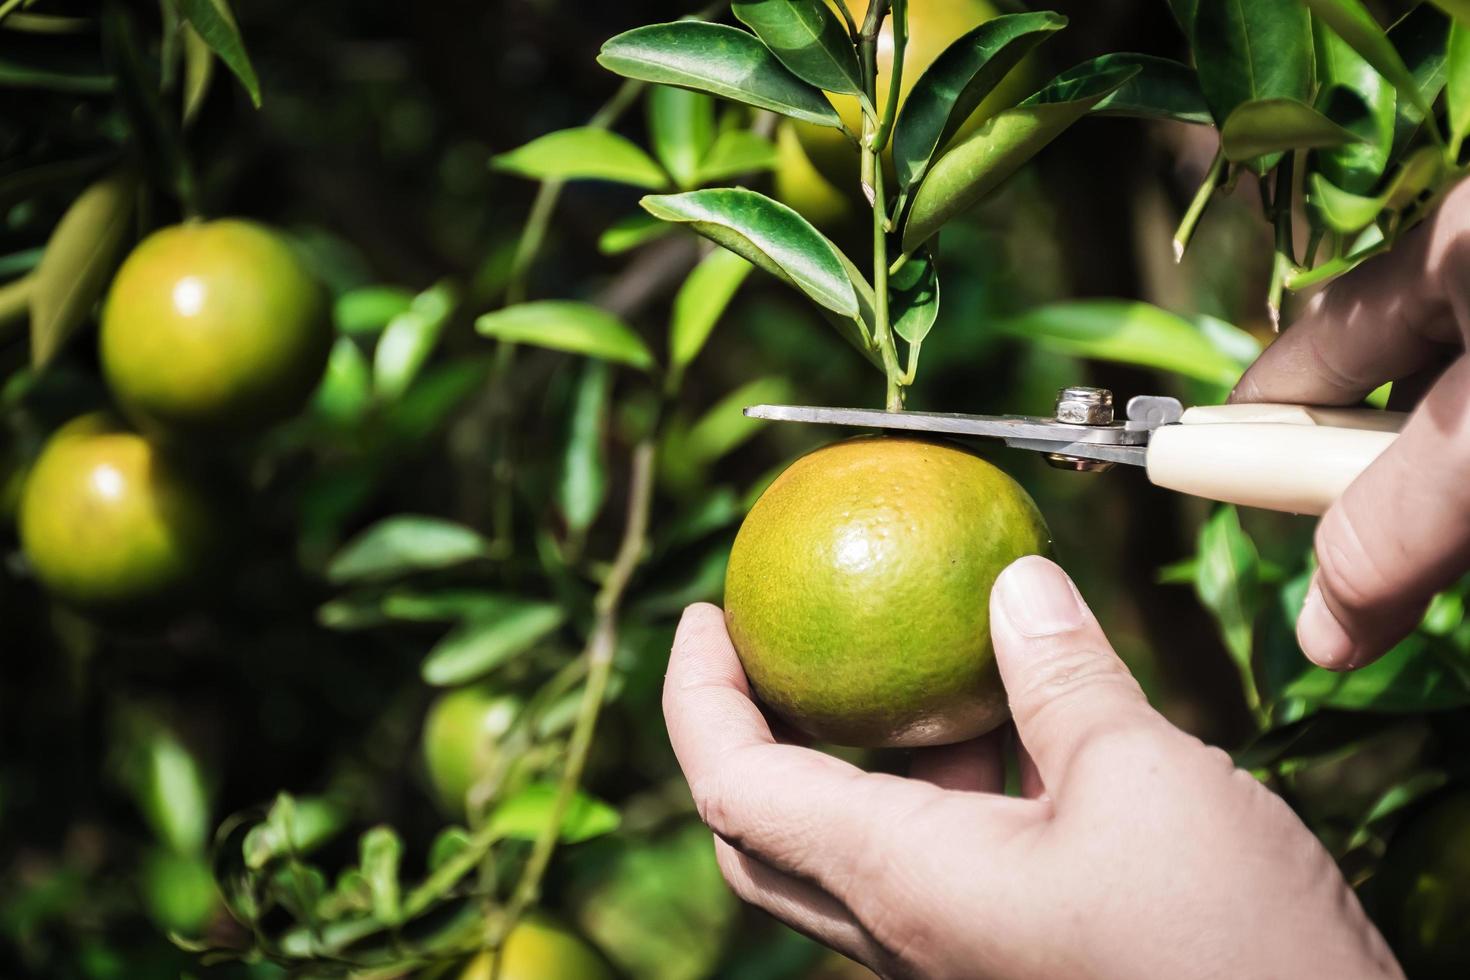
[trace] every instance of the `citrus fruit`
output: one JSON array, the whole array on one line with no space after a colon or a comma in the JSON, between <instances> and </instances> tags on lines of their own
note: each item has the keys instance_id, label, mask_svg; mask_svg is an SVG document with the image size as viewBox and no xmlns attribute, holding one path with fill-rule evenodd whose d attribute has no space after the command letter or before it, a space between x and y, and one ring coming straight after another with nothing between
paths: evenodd
<instances>
[{"instance_id":1,"label":"citrus fruit","mask_svg":"<svg viewBox=\"0 0 1470 980\"><path fill-rule=\"evenodd\" d=\"M280 235L260 225L238 220L188 223L161 229L142 241L119 268L103 309L100 340L102 364L110 388L126 413L141 424L185 437L248 432L288 417L301 407L322 374L332 338L326 295Z\"/></svg>"},{"instance_id":2,"label":"citrus fruit","mask_svg":"<svg viewBox=\"0 0 1470 980\"><path fill-rule=\"evenodd\" d=\"M54 596L82 610L99 613L142 611L187 594L204 582L219 562L223 526L209 488L197 475L110 416L100 413L79 417L57 431L44 446L27 479L19 507L19 532L23 549L37 578Z\"/></svg>"},{"instance_id":3,"label":"citrus fruit","mask_svg":"<svg viewBox=\"0 0 1470 980\"><path fill-rule=\"evenodd\" d=\"M1408 975L1415 978L1462 978L1470 975L1470 792L1463 791L1450 795L1409 820L1392 838L1383 861L1383 870L1371 881L1373 904L1379 923Z\"/></svg>"},{"instance_id":4,"label":"citrus fruit","mask_svg":"<svg viewBox=\"0 0 1470 980\"><path fill-rule=\"evenodd\" d=\"M513 725L523 706L521 698L497 692L484 684L456 689L440 696L431 707L426 717L422 739L425 763L435 794L448 814L458 817L465 815L467 794L477 781L488 773L496 760L501 741Z\"/></svg>"},{"instance_id":5,"label":"citrus fruit","mask_svg":"<svg viewBox=\"0 0 1470 980\"><path fill-rule=\"evenodd\" d=\"M846 193L834 186L815 166L808 156L796 131L796 123L785 119L777 127L777 156L774 174L775 197L818 227L829 228L849 219L856 213L857 193L851 189Z\"/></svg>"},{"instance_id":6,"label":"citrus fruit","mask_svg":"<svg viewBox=\"0 0 1470 980\"><path fill-rule=\"evenodd\" d=\"M573 932L542 917L521 920L507 937L500 951L498 965L488 951L480 953L467 964L459 975L459 980L545 980L614 980L614 975L594 950Z\"/></svg>"},{"instance_id":7,"label":"citrus fruit","mask_svg":"<svg viewBox=\"0 0 1470 980\"><path fill-rule=\"evenodd\" d=\"M1007 718L1007 703L994 660L989 633L988 594L998 574L1017 557L1049 551L1049 531L1029 495L1004 473L958 446L916 438L859 438L829 446L801 458L779 476L757 501L736 536L727 571L725 601L730 634L757 696L780 717L818 739L853 746L915 746L956 742L988 731Z\"/></svg>"},{"instance_id":8,"label":"citrus fruit","mask_svg":"<svg viewBox=\"0 0 1470 980\"><path fill-rule=\"evenodd\" d=\"M958 38L998 14L990 0L908 0L908 33L900 85L900 105L925 70ZM795 123L795 128L807 155L815 165L836 187L858 191L859 155L841 131L809 123ZM983 119L1029 95L1037 86L1029 58L1013 69L981 104L956 134L956 139L973 131ZM886 102L893 56L892 15L884 21L878 44L878 88L877 109L881 115ZM853 133L861 133L863 117L856 96L828 95L845 124ZM851 0L849 8L860 26L867 11L867 0ZM884 151L891 177L891 151Z\"/></svg>"}]
</instances>

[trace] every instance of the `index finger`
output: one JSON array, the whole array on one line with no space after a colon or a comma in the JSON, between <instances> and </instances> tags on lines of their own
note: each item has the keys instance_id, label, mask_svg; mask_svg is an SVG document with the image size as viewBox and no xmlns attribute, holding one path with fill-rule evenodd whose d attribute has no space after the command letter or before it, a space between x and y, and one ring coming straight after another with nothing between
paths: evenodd
<instances>
[{"instance_id":1,"label":"index finger","mask_svg":"<svg viewBox=\"0 0 1470 980\"><path fill-rule=\"evenodd\" d=\"M1313 405L1352 404L1382 384L1408 377L1442 359L1446 345L1464 346L1463 328L1470 299L1459 273L1470 267L1470 182L1463 182L1448 195L1435 214L1411 232L1391 251L1367 261L1315 295L1303 312L1245 373L1230 397L1231 402L1282 402Z\"/></svg>"}]
</instances>

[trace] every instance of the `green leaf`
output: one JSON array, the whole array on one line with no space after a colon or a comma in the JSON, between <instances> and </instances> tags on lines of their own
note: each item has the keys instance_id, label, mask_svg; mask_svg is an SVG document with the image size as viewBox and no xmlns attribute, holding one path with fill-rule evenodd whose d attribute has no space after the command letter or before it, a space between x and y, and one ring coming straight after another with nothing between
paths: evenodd
<instances>
[{"instance_id":1,"label":"green leaf","mask_svg":"<svg viewBox=\"0 0 1470 980\"><path fill-rule=\"evenodd\" d=\"M820 306L847 317L859 316L858 300L836 247L795 211L756 192L741 188L717 188L675 195L647 196L640 202L647 211L662 220L689 224L693 229L795 287Z\"/></svg>"},{"instance_id":2,"label":"green leaf","mask_svg":"<svg viewBox=\"0 0 1470 980\"><path fill-rule=\"evenodd\" d=\"M983 23L956 40L923 72L903 103L893 130L893 156L900 188L907 189L922 178L935 154L940 151L990 92L1029 51L1067 24L1067 18L1049 11L998 16Z\"/></svg>"},{"instance_id":3,"label":"green leaf","mask_svg":"<svg viewBox=\"0 0 1470 980\"><path fill-rule=\"evenodd\" d=\"M80 95L98 95L113 91L116 79L110 74L102 73L95 62L79 63L69 59L64 63L58 64L55 59L34 57L18 51L0 53L0 88L30 89Z\"/></svg>"},{"instance_id":4,"label":"green leaf","mask_svg":"<svg viewBox=\"0 0 1470 980\"><path fill-rule=\"evenodd\" d=\"M567 441L562 454L560 476L557 486L557 502L568 528L575 533L583 533L591 526L602 506L607 492L607 480L604 439L606 433L611 373L604 362L589 360L584 364L573 404Z\"/></svg>"},{"instance_id":5,"label":"green leaf","mask_svg":"<svg viewBox=\"0 0 1470 980\"><path fill-rule=\"evenodd\" d=\"M671 86L657 85L650 88L646 103L651 146L659 161L682 190L696 186L696 173L715 140L715 108L713 99L705 94Z\"/></svg>"},{"instance_id":6,"label":"green leaf","mask_svg":"<svg viewBox=\"0 0 1470 980\"><path fill-rule=\"evenodd\" d=\"M1228 160L1242 162L1288 150L1338 146L1361 141L1360 137L1304 103L1285 97L1242 102L1232 111L1221 130L1221 145Z\"/></svg>"},{"instance_id":7,"label":"green leaf","mask_svg":"<svg viewBox=\"0 0 1470 980\"><path fill-rule=\"evenodd\" d=\"M199 763L173 733L160 726L147 732L137 747L139 755L132 784L140 808L159 841L176 854L184 855L202 854L208 841L211 827L209 797Z\"/></svg>"},{"instance_id":8,"label":"green leaf","mask_svg":"<svg viewBox=\"0 0 1470 980\"><path fill-rule=\"evenodd\" d=\"M568 180L591 179L611 181L648 189L661 189L668 185L668 177L655 161L628 139L602 128L588 126L562 130L546 134L516 149L495 156L492 160L493 169L539 180Z\"/></svg>"},{"instance_id":9,"label":"green leaf","mask_svg":"<svg viewBox=\"0 0 1470 980\"><path fill-rule=\"evenodd\" d=\"M382 596L380 607L383 614L390 619L412 622L451 622L466 618L488 618L514 607L519 600L512 596L487 593L481 589L456 588L428 591L414 591L396 590Z\"/></svg>"},{"instance_id":10,"label":"green leaf","mask_svg":"<svg viewBox=\"0 0 1470 980\"><path fill-rule=\"evenodd\" d=\"M995 115L972 134L950 148L930 168L913 195L903 227L903 248L906 253L928 241L945 223L982 199L1061 133L1139 71L1135 66L1121 66L1086 75L1057 78L1020 104Z\"/></svg>"},{"instance_id":11,"label":"green leaf","mask_svg":"<svg viewBox=\"0 0 1470 980\"><path fill-rule=\"evenodd\" d=\"M897 273L890 277L890 299L893 331L911 344L922 343L936 319L939 311L940 295L935 264L926 250L914 254Z\"/></svg>"},{"instance_id":12,"label":"green leaf","mask_svg":"<svg viewBox=\"0 0 1470 980\"><path fill-rule=\"evenodd\" d=\"M1000 323L996 328L1010 336L1034 340L1048 349L1075 356L1132 364L1169 371L1227 388L1238 381L1244 365L1224 351L1197 324L1150 304L1123 300L1092 300L1059 303L1041 307Z\"/></svg>"},{"instance_id":13,"label":"green leaf","mask_svg":"<svg viewBox=\"0 0 1470 980\"><path fill-rule=\"evenodd\" d=\"M1213 613L1229 651L1244 675L1249 676L1251 667L1252 633L1260 599L1259 556L1254 544L1242 529L1236 509L1231 505L1218 509L1202 528L1199 536L1195 588L1201 602Z\"/></svg>"},{"instance_id":14,"label":"green leaf","mask_svg":"<svg viewBox=\"0 0 1470 980\"><path fill-rule=\"evenodd\" d=\"M101 36L103 53L118 80L117 95L133 148L149 173L158 184L169 189L182 202L193 203L195 188L178 121L172 114L166 113L158 94L161 84L156 65L148 55L132 10L119 2L108 2L102 7Z\"/></svg>"},{"instance_id":15,"label":"green leaf","mask_svg":"<svg viewBox=\"0 0 1470 980\"><path fill-rule=\"evenodd\" d=\"M137 191L135 180L129 174L117 173L97 181L81 193L63 215L51 235L34 274L30 297L32 365L46 366L88 317L107 285L121 251L128 238Z\"/></svg>"},{"instance_id":16,"label":"green leaf","mask_svg":"<svg viewBox=\"0 0 1470 980\"><path fill-rule=\"evenodd\" d=\"M617 74L646 81L694 89L823 126L842 129L841 118L820 91L795 76L753 35L733 27L690 21L643 26L608 39L597 58L600 65Z\"/></svg>"},{"instance_id":17,"label":"green leaf","mask_svg":"<svg viewBox=\"0 0 1470 980\"><path fill-rule=\"evenodd\" d=\"M261 93L259 83L232 13L225 0L177 0L179 10L202 39L237 77L257 108L261 105Z\"/></svg>"},{"instance_id":18,"label":"green leaf","mask_svg":"<svg viewBox=\"0 0 1470 980\"><path fill-rule=\"evenodd\" d=\"M524 303L483 315L476 320L476 329L483 335L517 343L525 343L628 365L648 371L655 367L654 358L640 337L614 314L595 306L579 302L547 300Z\"/></svg>"},{"instance_id":19,"label":"green leaf","mask_svg":"<svg viewBox=\"0 0 1470 980\"><path fill-rule=\"evenodd\" d=\"M302 857L331 839L346 826L348 814L343 808L322 797L296 798L281 792L272 804L265 820L250 829L243 841L243 858L248 868L258 870L278 859L293 855Z\"/></svg>"},{"instance_id":20,"label":"green leaf","mask_svg":"<svg viewBox=\"0 0 1470 980\"><path fill-rule=\"evenodd\" d=\"M408 310L396 315L387 325L375 347L373 375L375 390L379 396L390 401L400 398L415 379L437 344L458 303L458 290L451 281L444 280L414 297Z\"/></svg>"},{"instance_id":21,"label":"green leaf","mask_svg":"<svg viewBox=\"0 0 1470 980\"><path fill-rule=\"evenodd\" d=\"M554 783L532 783L499 804L488 818L488 832L502 839L535 840L551 822L559 788ZM560 829L560 840L564 843L579 843L615 831L621 822L620 814L613 807L581 791L576 790L565 812Z\"/></svg>"},{"instance_id":22,"label":"green leaf","mask_svg":"<svg viewBox=\"0 0 1470 980\"><path fill-rule=\"evenodd\" d=\"M314 411L333 423L344 426L354 424L363 417L371 402L371 373L366 360L356 343L347 337L339 337L333 345L322 380L313 398Z\"/></svg>"},{"instance_id":23,"label":"green leaf","mask_svg":"<svg viewBox=\"0 0 1470 980\"><path fill-rule=\"evenodd\" d=\"M1174 60L1145 54L1120 52L1100 56L1066 73L1103 70L1116 67L1136 66L1138 72L1093 107L1092 115L1119 116L1168 120L1209 126L1213 120L1199 83L1198 75L1192 67Z\"/></svg>"},{"instance_id":24,"label":"green leaf","mask_svg":"<svg viewBox=\"0 0 1470 980\"><path fill-rule=\"evenodd\" d=\"M790 381L781 376L769 376L747 382L728 394L709 409L690 428L681 442L681 448L694 461L701 464L711 463L729 454L755 436L767 424L760 420L746 417L742 410L749 405L779 403L789 400L793 390Z\"/></svg>"},{"instance_id":25,"label":"green leaf","mask_svg":"<svg viewBox=\"0 0 1470 980\"><path fill-rule=\"evenodd\" d=\"M1283 98L1306 102L1312 97L1313 55L1309 13L1304 6L1291 0L1216 0L1197 5L1189 35L1201 89L1217 124L1222 126L1238 106L1249 101ZM1254 162L1253 167L1263 173L1276 163L1268 157Z\"/></svg>"},{"instance_id":26,"label":"green leaf","mask_svg":"<svg viewBox=\"0 0 1470 980\"><path fill-rule=\"evenodd\" d=\"M743 257L723 248L716 248L707 255L685 280L675 297L671 319L669 343L671 369L678 371L688 365L700 352L713 329L752 267Z\"/></svg>"},{"instance_id":27,"label":"green leaf","mask_svg":"<svg viewBox=\"0 0 1470 980\"><path fill-rule=\"evenodd\" d=\"M621 254L667 234L673 230L672 226L651 216L645 212L639 212L620 219L603 231L598 240L598 248L601 253L607 255Z\"/></svg>"},{"instance_id":28,"label":"green leaf","mask_svg":"<svg viewBox=\"0 0 1470 980\"><path fill-rule=\"evenodd\" d=\"M565 612L557 604L531 601L517 601L490 615L469 619L449 632L430 652L421 666L421 674L426 683L437 686L452 686L475 680L531 648L557 630L565 620Z\"/></svg>"},{"instance_id":29,"label":"green leaf","mask_svg":"<svg viewBox=\"0 0 1470 980\"><path fill-rule=\"evenodd\" d=\"M1420 112L1426 115L1432 111L1420 92L1417 80L1407 67L1386 34L1359 0L1304 0L1307 7L1398 90L1401 96L1414 103Z\"/></svg>"},{"instance_id":30,"label":"green leaf","mask_svg":"<svg viewBox=\"0 0 1470 980\"><path fill-rule=\"evenodd\" d=\"M378 826L365 831L360 840L360 871L369 886L373 915L381 924L394 925L402 920L399 874L403 848L402 842L396 832L388 826Z\"/></svg>"},{"instance_id":31,"label":"green leaf","mask_svg":"<svg viewBox=\"0 0 1470 980\"><path fill-rule=\"evenodd\" d=\"M1419 149L1404 162L1379 195L1360 195L1351 193L1335 186L1320 174L1312 174L1309 183L1309 203L1327 227L1344 234L1351 234L1370 226L1381 212L1401 210L1418 199L1421 194L1438 183L1443 169L1443 157L1435 147L1426 146Z\"/></svg>"},{"instance_id":32,"label":"green leaf","mask_svg":"<svg viewBox=\"0 0 1470 980\"><path fill-rule=\"evenodd\" d=\"M437 834L431 843L427 860L427 869L432 872L443 866L456 857L468 851L473 845L473 840L469 832L463 827L451 825L446 827Z\"/></svg>"},{"instance_id":33,"label":"green leaf","mask_svg":"<svg viewBox=\"0 0 1470 980\"><path fill-rule=\"evenodd\" d=\"M409 310L414 300L414 295L410 290L389 286L370 286L350 291L341 295L334 303L333 316L337 330L341 333L351 335L375 335L384 329L391 320Z\"/></svg>"},{"instance_id":34,"label":"green leaf","mask_svg":"<svg viewBox=\"0 0 1470 980\"><path fill-rule=\"evenodd\" d=\"M195 119L209 89L213 77L215 60L211 48L191 25L185 23L181 29L184 70L182 120L186 126Z\"/></svg>"},{"instance_id":35,"label":"green leaf","mask_svg":"<svg viewBox=\"0 0 1470 980\"><path fill-rule=\"evenodd\" d=\"M798 78L825 91L854 96L863 94L862 78L856 50L846 28L831 9L821 0L737 0L732 9L736 17L752 29L778 59Z\"/></svg>"},{"instance_id":36,"label":"green leaf","mask_svg":"<svg viewBox=\"0 0 1470 980\"><path fill-rule=\"evenodd\" d=\"M1370 191L1387 168L1393 141L1397 97L1392 85L1319 19L1314 21L1313 27L1320 89L1317 105L1324 115L1348 128L1360 139L1356 142L1313 154L1312 167L1337 186L1358 193Z\"/></svg>"},{"instance_id":37,"label":"green leaf","mask_svg":"<svg viewBox=\"0 0 1470 980\"><path fill-rule=\"evenodd\" d=\"M1432 4L1452 16L1458 22L1470 24L1470 0L1429 0Z\"/></svg>"},{"instance_id":38,"label":"green leaf","mask_svg":"<svg viewBox=\"0 0 1470 980\"><path fill-rule=\"evenodd\" d=\"M391 578L418 572L441 569L488 556L490 543L470 528L438 518L412 515L399 515L383 519L354 538L338 552L327 569L327 579L338 584Z\"/></svg>"},{"instance_id":39,"label":"green leaf","mask_svg":"<svg viewBox=\"0 0 1470 980\"><path fill-rule=\"evenodd\" d=\"M1446 61L1448 34L1452 21L1430 3L1421 3L1389 28L1388 36L1415 80L1421 99L1417 101L1401 98L1397 99L1393 145L1394 157L1402 151L1423 123L1424 115L1418 108L1419 101L1433 105L1446 81Z\"/></svg>"},{"instance_id":40,"label":"green leaf","mask_svg":"<svg viewBox=\"0 0 1470 980\"><path fill-rule=\"evenodd\" d=\"M1334 672L1311 666L1285 688L1284 696L1302 699L1315 706L1348 710L1415 714L1470 705L1470 692L1460 674L1436 655L1432 642L1421 634L1412 634L1374 663L1350 672Z\"/></svg>"},{"instance_id":41,"label":"green leaf","mask_svg":"<svg viewBox=\"0 0 1470 980\"><path fill-rule=\"evenodd\" d=\"M695 180L696 184L704 185L754 172L774 169L777 163L777 155L775 147L769 140L746 129L725 130L720 134L699 167Z\"/></svg>"},{"instance_id":42,"label":"green leaf","mask_svg":"<svg viewBox=\"0 0 1470 980\"><path fill-rule=\"evenodd\" d=\"M1457 155L1460 146L1470 130L1470 24L1456 20L1451 28L1446 55L1446 99L1450 132L1450 145L1452 153Z\"/></svg>"}]
</instances>

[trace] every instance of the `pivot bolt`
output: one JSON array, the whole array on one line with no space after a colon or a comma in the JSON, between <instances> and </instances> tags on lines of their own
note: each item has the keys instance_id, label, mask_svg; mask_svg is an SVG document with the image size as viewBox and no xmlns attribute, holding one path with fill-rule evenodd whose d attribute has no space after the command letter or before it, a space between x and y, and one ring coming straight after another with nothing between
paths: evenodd
<instances>
[{"instance_id":1,"label":"pivot bolt","mask_svg":"<svg viewBox=\"0 0 1470 980\"><path fill-rule=\"evenodd\" d=\"M1080 386L1070 386L1059 390L1055 405L1055 419L1059 422L1071 424L1104 426L1112 424L1114 419L1113 394L1109 389ZM1046 454L1047 462L1054 467L1080 472L1101 472L1112 468L1114 464L1110 462L1086 459L1059 453Z\"/></svg>"}]
</instances>

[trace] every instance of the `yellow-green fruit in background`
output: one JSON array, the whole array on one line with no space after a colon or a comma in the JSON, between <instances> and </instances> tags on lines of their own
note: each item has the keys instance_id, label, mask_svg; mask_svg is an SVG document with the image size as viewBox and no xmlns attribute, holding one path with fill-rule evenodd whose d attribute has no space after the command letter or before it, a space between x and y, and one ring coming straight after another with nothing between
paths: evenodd
<instances>
[{"instance_id":1,"label":"yellow-green fruit in background","mask_svg":"<svg viewBox=\"0 0 1470 980\"><path fill-rule=\"evenodd\" d=\"M924 70L959 37L998 15L990 0L908 0L908 34L900 90L900 106ZM796 123L796 131L809 159L836 187L857 189L859 166L857 150L839 130L808 123ZM973 131L983 119L1017 102L1035 90L1037 81L1032 60L1028 58L1010 72L956 133L958 139ZM887 101L887 84L893 60L892 17L885 19L878 45L878 109L880 115ZM828 95L847 127L855 133L861 133L862 115L857 98L850 96ZM850 0L849 7L859 25L866 13L868 0ZM891 177L891 150L884 153Z\"/></svg>"},{"instance_id":2,"label":"yellow-green fruit in background","mask_svg":"<svg viewBox=\"0 0 1470 980\"><path fill-rule=\"evenodd\" d=\"M856 212L854 195L842 193L813 164L803 147L792 120L782 120L777 129L777 161L774 176L775 197L818 227L829 228L851 218Z\"/></svg>"},{"instance_id":3,"label":"yellow-green fruit in background","mask_svg":"<svg viewBox=\"0 0 1470 980\"><path fill-rule=\"evenodd\" d=\"M614 974L592 948L572 931L540 917L522 920L511 932L499 952L498 964L489 952L482 952L470 961L459 974L459 980L523 980L614 980Z\"/></svg>"},{"instance_id":4,"label":"yellow-green fruit in background","mask_svg":"<svg viewBox=\"0 0 1470 980\"><path fill-rule=\"evenodd\" d=\"M477 781L488 773L497 760L502 740L514 724L524 705L519 697L498 692L489 686L475 685L453 690L439 697L431 707L425 719L422 742L425 763L435 794L449 816L464 817L467 794Z\"/></svg>"},{"instance_id":5,"label":"yellow-green fruit in background","mask_svg":"<svg viewBox=\"0 0 1470 980\"><path fill-rule=\"evenodd\" d=\"M196 474L111 416L98 413L75 419L52 435L29 473L19 507L19 533L23 550L37 578L56 597L84 611L103 614L145 611L181 598L205 584L220 563L224 525L210 489Z\"/></svg>"},{"instance_id":6,"label":"yellow-green fruit in background","mask_svg":"<svg viewBox=\"0 0 1470 980\"><path fill-rule=\"evenodd\" d=\"M1470 792L1461 791L1442 800L1416 816L1396 832L1386 852L1380 873L1370 882L1374 909L1379 923L1406 973L1417 980L1446 980L1470 976Z\"/></svg>"},{"instance_id":7,"label":"yellow-green fruit in background","mask_svg":"<svg viewBox=\"0 0 1470 980\"><path fill-rule=\"evenodd\" d=\"M158 230L137 246L124 262L114 280L103 311L100 340L102 365L110 388L127 414L143 425L177 435L194 437L251 432L298 412L321 377L333 336L326 294L280 235L262 225L238 220L187 223Z\"/></svg>"},{"instance_id":8,"label":"yellow-green fruit in background","mask_svg":"<svg viewBox=\"0 0 1470 980\"><path fill-rule=\"evenodd\" d=\"M989 634L988 596L996 577L1017 557L1050 552L1049 530L1030 496L1006 474L958 446L913 438L854 438L804 456L780 475L757 501L738 532L727 567L725 602L730 635L760 701L797 728L825 741L856 747L943 745L982 734L1009 716Z\"/></svg>"}]
</instances>

